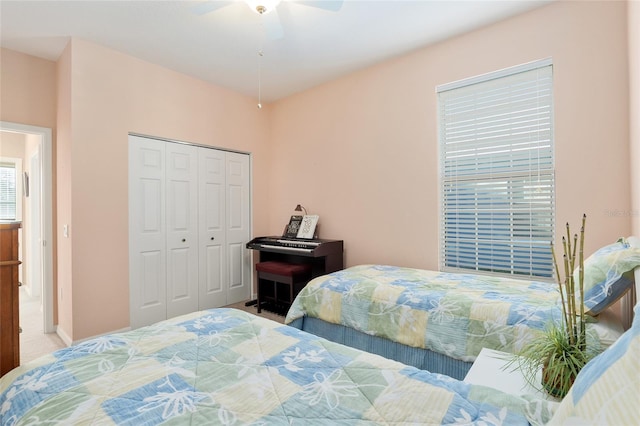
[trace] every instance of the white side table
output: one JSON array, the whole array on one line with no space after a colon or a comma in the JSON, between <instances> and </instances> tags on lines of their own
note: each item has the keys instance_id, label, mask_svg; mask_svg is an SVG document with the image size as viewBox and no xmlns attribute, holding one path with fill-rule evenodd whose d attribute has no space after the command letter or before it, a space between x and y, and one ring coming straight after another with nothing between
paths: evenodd
<instances>
[{"instance_id":1,"label":"white side table","mask_svg":"<svg viewBox=\"0 0 640 426\"><path fill-rule=\"evenodd\" d=\"M531 395L551 401L561 401L551 396L545 392L537 390L529 384L518 369L517 362L504 369L509 362L512 355L507 353L486 348L483 348L465 377L463 381L467 383L491 387L513 395L522 395L526 394ZM541 371L536 376L536 381L540 383L541 375Z\"/></svg>"}]
</instances>

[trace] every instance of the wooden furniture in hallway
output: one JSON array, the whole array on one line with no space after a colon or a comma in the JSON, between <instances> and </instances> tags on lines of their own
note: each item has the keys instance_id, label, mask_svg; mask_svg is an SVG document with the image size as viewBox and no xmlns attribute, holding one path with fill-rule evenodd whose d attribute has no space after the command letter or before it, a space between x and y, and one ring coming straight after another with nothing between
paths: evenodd
<instances>
[{"instance_id":1,"label":"wooden furniture in hallway","mask_svg":"<svg viewBox=\"0 0 640 426\"><path fill-rule=\"evenodd\" d=\"M21 222L0 222L0 322L2 326L0 330L0 377L20 364L19 335L19 268L20 262L18 256L18 231L21 226Z\"/></svg>"}]
</instances>

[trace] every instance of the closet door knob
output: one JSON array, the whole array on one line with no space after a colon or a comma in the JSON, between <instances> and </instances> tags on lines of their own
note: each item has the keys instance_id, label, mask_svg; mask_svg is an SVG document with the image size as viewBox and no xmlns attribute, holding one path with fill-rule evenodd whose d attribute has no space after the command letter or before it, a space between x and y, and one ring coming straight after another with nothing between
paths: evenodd
<instances>
[{"instance_id":1,"label":"closet door knob","mask_svg":"<svg viewBox=\"0 0 640 426\"><path fill-rule=\"evenodd\" d=\"M215 240L215 237L212 237L210 238L212 242L213 241Z\"/></svg>"},{"instance_id":2,"label":"closet door knob","mask_svg":"<svg viewBox=\"0 0 640 426\"><path fill-rule=\"evenodd\" d=\"M183 237L182 242L186 242L186 238L185 240Z\"/></svg>"}]
</instances>

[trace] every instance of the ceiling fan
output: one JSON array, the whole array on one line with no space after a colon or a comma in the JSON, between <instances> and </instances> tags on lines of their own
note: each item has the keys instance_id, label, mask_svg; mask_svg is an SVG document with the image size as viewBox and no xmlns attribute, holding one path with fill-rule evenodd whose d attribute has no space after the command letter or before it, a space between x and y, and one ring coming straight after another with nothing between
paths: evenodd
<instances>
[{"instance_id":1,"label":"ceiling fan","mask_svg":"<svg viewBox=\"0 0 640 426\"><path fill-rule=\"evenodd\" d=\"M284 33L277 10L277 7L281 0L244 0L243 2L251 8L255 12L262 16L267 35L270 39L275 40L282 38ZM338 11L342 6L344 0L317 0L313 1L307 0L284 0L288 3L293 3L313 7L330 11ZM204 0L192 8L192 12L198 15L204 15L240 1L208 0Z\"/></svg>"}]
</instances>

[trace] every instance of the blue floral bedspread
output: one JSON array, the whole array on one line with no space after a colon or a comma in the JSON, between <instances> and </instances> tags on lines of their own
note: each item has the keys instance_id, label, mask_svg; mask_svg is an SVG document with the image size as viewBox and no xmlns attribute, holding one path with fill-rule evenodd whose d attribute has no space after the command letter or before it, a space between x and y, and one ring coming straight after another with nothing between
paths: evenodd
<instances>
[{"instance_id":1,"label":"blue floral bedspread","mask_svg":"<svg viewBox=\"0 0 640 426\"><path fill-rule=\"evenodd\" d=\"M286 324L304 316L318 318L330 323L343 325L367 334L383 337L412 347L423 348L463 361L474 361L483 347L516 354L524 344L543 331L549 322L562 320L560 294L555 283L539 282L470 274L458 274L382 265L360 265L315 278L300 292L291 307L285 320ZM601 342L597 332L590 331L589 344L604 347L612 342ZM611 331L619 336L620 331Z\"/></svg>"},{"instance_id":2,"label":"blue floral bedspread","mask_svg":"<svg viewBox=\"0 0 640 426\"><path fill-rule=\"evenodd\" d=\"M59 351L15 369L0 379L0 425L44 424L193 425L234 424L277 425L301 424L461 424L508 425L527 424L526 412L549 416L551 408L541 401L528 402L484 387L473 386L325 340L287 326L234 309L216 309L186 315L132 331L100 337Z\"/></svg>"}]
</instances>

